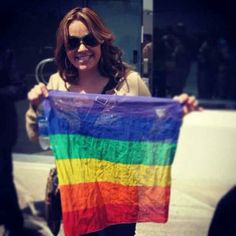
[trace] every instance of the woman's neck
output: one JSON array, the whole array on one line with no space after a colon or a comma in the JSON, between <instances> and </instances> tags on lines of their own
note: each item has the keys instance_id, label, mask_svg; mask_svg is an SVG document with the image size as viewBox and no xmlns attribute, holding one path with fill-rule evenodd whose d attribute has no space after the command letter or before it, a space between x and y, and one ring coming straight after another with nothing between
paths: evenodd
<instances>
[{"instance_id":1,"label":"woman's neck","mask_svg":"<svg viewBox=\"0 0 236 236\"><path fill-rule=\"evenodd\" d=\"M93 71L89 70L91 71L79 71L79 85L81 86L85 85L85 86L89 84L93 85L94 82L96 84L97 81L101 80L101 78L103 78L99 73L97 70L91 70Z\"/></svg>"},{"instance_id":2,"label":"woman's neck","mask_svg":"<svg viewBox=\"0 0 236 236\"><path fill-rule=\"evenodd\" d=\"M77 87L77 88L80 92L91 93L101 93L106 85L109 79L100 75L98 71L96 70L92 71L80 71L79 74L79 81Z\"/></svg>"}]
</instances>

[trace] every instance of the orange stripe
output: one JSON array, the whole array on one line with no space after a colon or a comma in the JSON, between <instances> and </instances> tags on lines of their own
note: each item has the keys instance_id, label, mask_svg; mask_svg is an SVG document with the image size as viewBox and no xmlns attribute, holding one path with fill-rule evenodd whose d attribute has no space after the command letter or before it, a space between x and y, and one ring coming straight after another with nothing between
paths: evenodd
<instances>
[{"instance_id":1,"label":"orange stripe","mask_svg":"<svg viewBox=\"0 0 236 236\"><path fill-rule=\"evenodd\" d=\"M125 186L123 185L105 182L97 182L95 183L88 183L82 184L66 185L60 186L60 190L62 201L62 206L63 212L68 212L91 208L101 207L112 204L117 205L135 205L141 208L146 205L157 207L161 207L165 206L169 204L170 186L164 187L156 186L152 187L134 186Z\"/></svg>"}]
</instances>

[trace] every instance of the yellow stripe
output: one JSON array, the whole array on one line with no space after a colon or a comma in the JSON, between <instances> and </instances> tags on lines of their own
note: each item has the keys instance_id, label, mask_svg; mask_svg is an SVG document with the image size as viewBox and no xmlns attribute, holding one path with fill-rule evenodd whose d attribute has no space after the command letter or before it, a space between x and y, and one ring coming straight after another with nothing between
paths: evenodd
<instances>
[{"instance_id":1,"label":"yellow stripe","mask_svg":"<svg viewBox=\"0 0 236 236\"><path fill-rule=\"evenodd\" d=\"M162 166L154 165L150 166L146 165L139 165L114 163L107 161L88 158L86 159L71 159L57 160L56 162L58 171L59 181L60 185L77 184L81 183L96 182L108 182L117 183L129 186L159 186L164 187L170 185L170 176L171 166Z\"/></svg>"}]
</instances>

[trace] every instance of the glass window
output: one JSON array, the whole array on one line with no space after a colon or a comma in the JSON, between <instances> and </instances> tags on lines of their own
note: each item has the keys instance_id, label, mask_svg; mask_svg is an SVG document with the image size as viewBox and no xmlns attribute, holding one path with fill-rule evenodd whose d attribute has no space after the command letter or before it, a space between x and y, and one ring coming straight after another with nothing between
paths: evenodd
<instances>
[{"instance_id":1,"label":"glass window","mask_svg":"<svg viewBox=\"0 0 236 236\"><path fill-rule=\"evenodd\" d=\"M187 1L181 0L177 1L167 0L163 0L153 1L152 9L148 9L149 0L144 0L144 43L143 60L144 76L149 77L150 87L154 96L170 97L185 92L195 95L207 107L235 109L236 93L236 87L235 62L236 53L235 14L229 0L224 2L207 0L208 1L191 0ZM151 33L149 24L153 26L153 30Z\"/></svg>"}]
</instances>

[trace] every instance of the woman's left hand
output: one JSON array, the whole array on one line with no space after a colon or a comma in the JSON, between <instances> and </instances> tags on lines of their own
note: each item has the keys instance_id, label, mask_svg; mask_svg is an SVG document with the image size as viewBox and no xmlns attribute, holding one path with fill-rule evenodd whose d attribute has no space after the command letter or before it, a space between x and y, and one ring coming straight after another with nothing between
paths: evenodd
<instances>
[{"instance_id":1,"label":"woman's left hand","mask_svg":"<svg viewBox=\"0 0 236 236\"><path fill-rule=\"evenodd\" d=\"M203 108L199 106L199 104L195 96L189 96L188 94L184 93L182 94L178 95L180 96L175 96L173 99L179 102L183 105L183 114L186 115L191 112L194 111L202 111L203 109Z\"/></svg>"}]
</instances>

